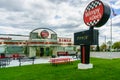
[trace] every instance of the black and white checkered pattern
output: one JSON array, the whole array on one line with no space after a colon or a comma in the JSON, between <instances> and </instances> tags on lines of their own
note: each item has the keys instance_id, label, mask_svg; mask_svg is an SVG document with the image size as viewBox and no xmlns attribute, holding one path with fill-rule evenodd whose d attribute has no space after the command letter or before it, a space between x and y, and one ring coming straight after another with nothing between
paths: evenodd
<instances>
[{"instance_id":1,"label":"black and white checkered pattern","mask_svg":"<svg viewBox=\"0 0 120 80\"><path fill-rule=\"evenodd\" d=\"M96 0L92 2L87 6L86 11L86 12L89 11L94 8L102 4L99 0Z\"/></svg>"},{"instance_id":2,"label":"black and white checkered pattern","mask_svg":"<svg viewBox=\"0 0 120 80\"><path fill-rule=\"evenodd\" d=\"M88 23L85 23L89 26L93 26L99 22L101 20L98 19L93 21L92 21Z\"/></svg>"}]
</instances>

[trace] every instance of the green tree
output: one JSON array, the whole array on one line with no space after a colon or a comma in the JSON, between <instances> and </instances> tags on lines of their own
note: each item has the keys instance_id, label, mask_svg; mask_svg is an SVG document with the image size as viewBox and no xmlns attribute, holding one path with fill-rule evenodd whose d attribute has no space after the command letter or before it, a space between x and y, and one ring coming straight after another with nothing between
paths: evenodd
<instances>
[{"instance_id":1,"label":"green tree","mask_svg":"<svg viewBox=\"0 0 120 80\"><path fill-rule=\"evenodd\" d=\"M100 47L101 52L102 51L106 51L107 47L107 46L104 42Z\"/></svg>"},{"instance_id":2,"label":"green tree","mask_svg":"<svg viewBox=\"0 0 120 80\"><path fill-rule=\"evenodd\" d=\"M96 51L100 51L100 48L98 44L96 47Z\"/></svg>"},{"instance_id":3,"label":"green tree","mask_svg":"<svg viewBox=\"0 0 120 80\"><path fill-rule=\"evenodd\" d=\"M120 41L117 42L115 42L112 47L114 48L112 49L117 49L117 52L119 48L120 50Z\"/></svg>"}]
</instances>

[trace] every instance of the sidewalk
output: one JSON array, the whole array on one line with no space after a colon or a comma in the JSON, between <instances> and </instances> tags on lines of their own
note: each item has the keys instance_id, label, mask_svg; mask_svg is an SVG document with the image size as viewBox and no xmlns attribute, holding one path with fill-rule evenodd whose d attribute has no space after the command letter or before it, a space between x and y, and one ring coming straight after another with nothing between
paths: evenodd
<instances>
[{"instance_id":1,"label":"sidewalk","mask_svg":"<svg viewBox=\"0 0 120 80\"><path fill-rule=\"evenodd\" d=\"M39 58L35 59L34 64L40 64L49 63L50 57L42 57L44 58ZM5 66L8 67L12 67L19 66L19 61L17 60L12 60L9 65ZM32 65L32 62L26 61L27 62L22 62L21 66L22 64L22 66L25 65ZM72 58L73 57L71 56L60 56L63 57L68 57ZM72 59L76 60L78 59L74 59L74 58Z\"/></svg>"}]
</instances>

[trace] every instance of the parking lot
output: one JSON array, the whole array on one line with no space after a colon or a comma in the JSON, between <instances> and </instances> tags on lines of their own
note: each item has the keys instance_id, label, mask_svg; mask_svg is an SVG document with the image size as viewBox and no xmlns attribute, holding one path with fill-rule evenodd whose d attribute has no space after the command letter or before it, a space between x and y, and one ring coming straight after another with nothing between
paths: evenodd
<instances>
[{"instance_id":1,"label":"parking lot","mask_svg":"<svg viewBox=\"0 0 120 80\"><path fill-rule=\"evenodd\" d=\"M101 58L112 59L116 58L120 58L120 52L91 52L90 55L92 57Z\"/></svg>"}]
</instances>

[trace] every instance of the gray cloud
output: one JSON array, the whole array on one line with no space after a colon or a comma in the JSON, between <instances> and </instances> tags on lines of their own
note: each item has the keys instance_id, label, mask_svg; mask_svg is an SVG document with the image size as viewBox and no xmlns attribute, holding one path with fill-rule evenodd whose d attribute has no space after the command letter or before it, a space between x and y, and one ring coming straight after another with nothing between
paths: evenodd
<instances>
[{"instance_id":1,"label":"gray cloud","mask_svg":"<svg viewBox=\"0 0 120 80\"><path fill-rule=\"evenodd\" d=\"M114 23L113 26L115 27L119 27L120 29L120 23Z\"/></svg>"},{"instance_id":2,"label":"gray cloud","mask_svg":"<svg viewBox=\"0 0 120 80\"><path fill-rule=\"evenodd\" d=\"M10 11L22 11L23 10L23 6L22 5L24 4L23 0L0 0L0 8L3 8Z\"/></svg>"}]
</instances>

